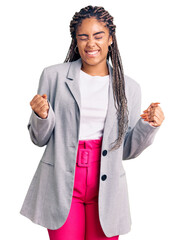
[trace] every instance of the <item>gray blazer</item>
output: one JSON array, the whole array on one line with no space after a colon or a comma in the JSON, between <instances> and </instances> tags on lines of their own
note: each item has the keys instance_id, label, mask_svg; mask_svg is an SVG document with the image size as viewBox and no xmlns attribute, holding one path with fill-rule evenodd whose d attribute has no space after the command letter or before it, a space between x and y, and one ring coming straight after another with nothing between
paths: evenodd
<instances>
[{"instance_id":1,"label":"gray blazer","mask_svg":"<svg viewBox=\"0 0 184 240\"><path fill-rule=\"evenodd\" d=\"M72 197L79 135L81 102L78 82L82 61L79 59L73 62L56 64L43 69L40 79L37 93L41 95L45 93L47 94L50 108L46 119L41 119L32 111L28 126L29 131L32 142L40 147L47 145L30 185L23 203L20 213L35 223L49 229L59 229L65 222L69 213ZM109 98L108 107L104 128L102 143L100 176L99 185L99 196L98 201L100 222L104 232L107 237L124 234L130 231L132 222L131 219L127 186L126 173L121 161L131 159L136 157L153 142L156 133L160 127L154 127L140 118L141 110L141 91L140 86L136 81L125 75L125 89L128 103L129 117L129 126L124 139L123 143L119 149L109 152L110 145L118 136L118 124L113 95L112 82L112 73L113 69L108 60L107 60L110 76ZM103 175L108 176L104 181ZM108 151L105 156L104 151Z\"/></svg>"}]
</instances>

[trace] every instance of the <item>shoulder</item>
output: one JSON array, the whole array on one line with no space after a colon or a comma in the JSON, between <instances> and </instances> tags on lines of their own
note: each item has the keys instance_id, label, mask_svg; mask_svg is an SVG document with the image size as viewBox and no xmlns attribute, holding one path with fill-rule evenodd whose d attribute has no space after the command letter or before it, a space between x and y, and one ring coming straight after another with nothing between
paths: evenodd
<instances>
[{"instance_id":1,"label":"shoulder","mask_svg":"<svg viewBox=\"0 0 184 240\"><path fill-rule=\"evenodd\" d=\"M125 86L125 87L133 89L137 89L140 88L140 85L137 81L130 77L124 74Z\"/></svg>"},{"instance_id":2,"label":"shoulder","mask_svg":"<svg viewBox=\"0 0 184 240\"><path fill-rule=\"evenodd\" d=\"M65 63L61 63L50 65L51 66L46 66L43 71L45 71L48 75L52 76L53 74L53 76L59 73L61 74L65 74L68 70L70 66L71 62L63 62Z\"/></svg>"},{"instance_id":3,"label":"shoulder","mask_svg":"<svg viewBox=\"0 0 184 240\"><path fill-rule=\"evenodd\" d=\"M128 108L131 110L135 103L138 104L136 103L140 102L141 96L141 87L139 83L134 79L124 74L125 88L125 92L128 104Z\"/></svg>"},{"instance_id":4,"label":"shoulder","mask_svg":"<svg viewBox=\"0 0 184 240\"><path fill-rule=\"evenodd\" d=\"M124 74L125 88L126 93L127 97L130 96L132 97L133 95L137 95L139 94L140 96L141 92L141 87L139 83L134 79Z\"/></svg>"}]
</instances>

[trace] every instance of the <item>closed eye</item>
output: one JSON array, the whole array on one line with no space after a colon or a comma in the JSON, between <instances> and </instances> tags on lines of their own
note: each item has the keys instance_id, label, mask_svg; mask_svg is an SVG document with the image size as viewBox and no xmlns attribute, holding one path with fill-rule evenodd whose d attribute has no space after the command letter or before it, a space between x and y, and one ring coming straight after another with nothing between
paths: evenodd
<instances>
[{"instance_id":1,"label":"closed eye","mask_svg":"<svg viewBox=\"0 0 184 240\"><path fill-rule=\"evenodd\" d=\"M97 37L99 38L96 37L95 39L102 39L102 37Z\"/></svg>"},{"instance_id":2,"label":"closed eye","mask_svg":"<svg viewBox=\"0 0 184 240\"><path fill-rule=\"evenodd\" d=\"M84 41L88 39L86 38L80 38L80 40ZM96 40L101 39L104 37L95 37L95 39L98 39Z\"/></svg>"}]
</instances>

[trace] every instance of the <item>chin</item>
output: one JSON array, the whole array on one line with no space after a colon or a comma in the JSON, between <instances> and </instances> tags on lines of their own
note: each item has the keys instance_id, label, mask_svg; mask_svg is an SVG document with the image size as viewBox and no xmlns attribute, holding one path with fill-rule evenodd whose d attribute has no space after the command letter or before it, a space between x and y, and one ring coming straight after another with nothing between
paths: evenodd
<instances>
[{"instance_id":1,"label":"chin","mask_svg":"<svg viewBox=\"0 0 184 240\"><path fill-rule=\"evenodd\" d=\"M105 58L103 59L94 59L96 58L92 59L94 58L88 59L89 58L85 59L87 58L82 58L82 59L85 63L89 65L94 66L99 64L105 60Z\"/></svg>"}]
</instances>

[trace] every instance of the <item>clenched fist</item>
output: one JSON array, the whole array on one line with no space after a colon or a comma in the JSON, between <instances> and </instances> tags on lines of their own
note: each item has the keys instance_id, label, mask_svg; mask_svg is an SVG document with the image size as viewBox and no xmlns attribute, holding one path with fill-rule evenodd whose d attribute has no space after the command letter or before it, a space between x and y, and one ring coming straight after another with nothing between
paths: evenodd
<instances>
[{"instance_id":1,"label":"clenched fist","mask_svg":"<svg viewBox=\"0 0 184 240\"><path fill-rule=\"evenodd\" d=\"M164 114L161 108L158 104L161 104L157 102L155 103L150 104L150 106L144 111L143 111L144 113L140 115L144 120L145 121L147 121L151 126L155 126L156 127L160 126L165 118Z\"/></svg>"},{"instance_id":2,"label":"clenched fist","mask_svg":"<svg viewBox=\"0 0 184 240\"><path fill-rule=\"evenodd\" d=\"M47 118L48 114L49 106L47 99L47 95L45 94L44 93L41 97L41 95L37 94L37 96L36 94L32 100L31 100L30 104L33 111L40 117L44 119Z\"/></svg>"}]
</instances>

